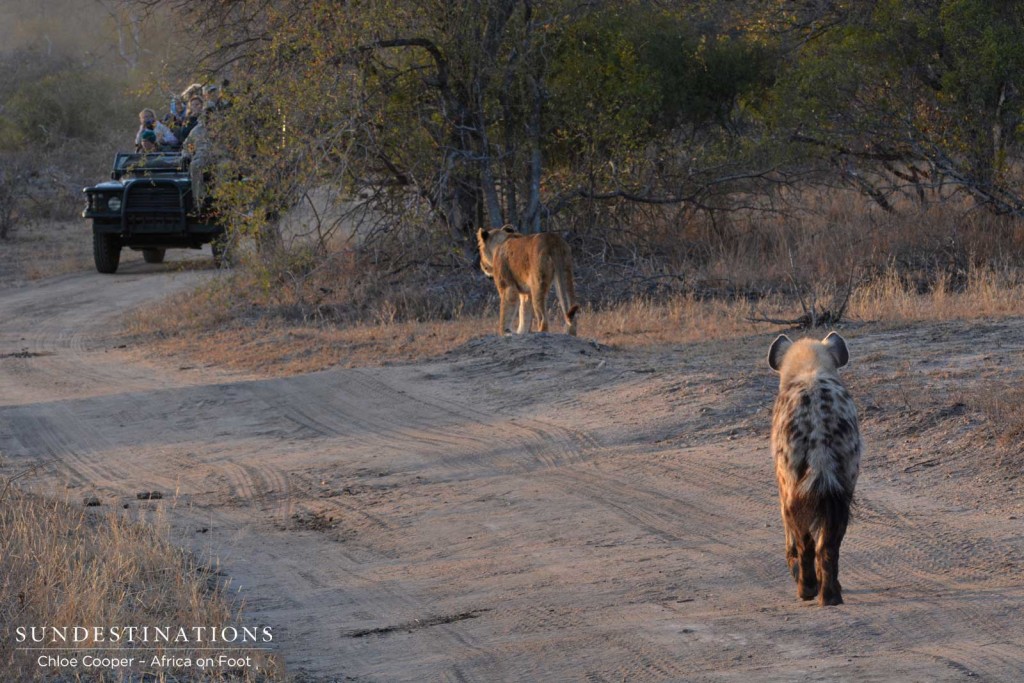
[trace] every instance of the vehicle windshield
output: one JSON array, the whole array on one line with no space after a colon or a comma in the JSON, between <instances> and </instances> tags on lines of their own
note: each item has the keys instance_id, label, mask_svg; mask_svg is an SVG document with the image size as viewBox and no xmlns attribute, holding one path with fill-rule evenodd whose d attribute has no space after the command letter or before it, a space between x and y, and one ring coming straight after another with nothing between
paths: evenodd
<instances>
[{"instance_id":1,"label":"vehicle windshield","mask_svg":"<svg viewBox=\"0 0 1024 683\"><path fill-rule=\"evenodd\" d=\"M114 168L114 176L118 178L127 175L156 175L180 173L185 170L185 162L180 152L131 153L118 153L115 159Z\"/></svg>"}]
</instances>

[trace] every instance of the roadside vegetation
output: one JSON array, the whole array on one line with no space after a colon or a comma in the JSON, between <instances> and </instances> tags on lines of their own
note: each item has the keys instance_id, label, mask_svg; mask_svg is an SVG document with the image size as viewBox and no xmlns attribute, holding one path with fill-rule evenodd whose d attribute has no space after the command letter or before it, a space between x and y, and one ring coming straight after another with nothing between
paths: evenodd
<instances>
[{"instance_id":1,"label":"roadside vegetation","mask_svg":"<svg viewBox=\"0 0 1024 683\"><path fill-rule=\"evenodd\" d=\"M730 333L780 324L807 327L857 320L1012 313L1022 253L1024 97L1017 79L1024 70L1024 11L1005 12L977 0L865 3L674 3L493 0L468 5L444 1L346 4L316 0L205 0L163 3L127 0L69 12L73 23L19 0L9 13L36 17L9 24L0 89L0 153L4 156L0 211L8 235L28 231L50 211L72 215L81 185L105 174L111 151L131 139L140 105L158 108L187 82L226 82L231 108L209 121L219 155L214 192L220 216L233 235L235 272L191 297L187 314L133 319L135 333L260 334L281 324L353 338L358 363L395 344L362 344L369 329L466 320L489 330L495 296L476 268L474 230L511 223L522 231L557 230L573 247L580 293L593 334L630 336L621 322L646 310L675 321L664 338ZM108 38L100 51L81 29L86 24ZM96 150L91 160L70 163L86 149ZM462 332L433 336L446 342L466 337Z\"/></svg>"},{"instance_id":2,"label":"roadside vegetation","mask_svg":"<svg viewBox=\"0 0 1024 683\"><path fill-rule=\"evenodd\" d=\"M914 205L892 213L879 211L861 194L832 190L796 217L735 214L714 226L689 225L690 233L716 230L717 239L687 240L654 226L634 228L630 235L608 239L637 240L659 257L629 264L600 255L599 246L581 239L574 242L577 288L584 305L580 320L581 334L604 343L624 347L718 339L811 325L808 313L813 312L819 325L856 323L907 324L919 321L961 320L1024 315L1024 226L1018 220L969 210L971 201L948 200L922 210ZM416 360L438 355L474 337L495 332L497 301L493 286L472 263L440 274L421 264L395 275L358 262L358 250L349 248L321 261L311 256L281 265L250 249L244 265L159 309L134 311L127 319L126 333L162 352L264 374L287 374L340 364L353 366ZM559 333L561 323L554 319L551 330Z\"/></svg>"},{"instance_id":3,"label":"roadside vegetation","mask_svg":"<svg viewBox=\"0 0 1024 683\"><path fill-rule=\"evenodd\" d=\"M239 606L232 602L230 586L215 568L202 563L168 543L160 502L133 504L128 511L103 506L83 507L79 501L62 501L23 492L6 477L0 477L0 619L6 629L0 645L0 664L6 680L43 680L48 670L37 665L38 652L18 649L43 645L18 641L14 627L140 627L182 628L247 626ZM153 658L166 655L181 658L202 656L202 650L148 649L141 643L95 641L90 630L88 639L58 653L66 657L133 657L146 665L120 671L109 667L77 668L75 680L118 681L131 679L131 673L147 672L146 681L283 681L279 665L262 651L239 649L231 655L251 656L254 666L200 670L193 666L150 667Z\"/></svg>"},{"instance_id":4,"label":"roadside vegetation","mask_svg":"<svg viewBox=\"0 0 1024 683\"><path fill-rule=\"evenodd\" d=\"M173 15L163 16L159 25L142 21L142 13L120 2L96 2L9 0L0 7L0 221L0 251L19 240L38 241L58 223L77 218L83 206L81 187L107 177L114 152L131 147L138 124L137 114L143 106L167 107L166 95L182 76L174 68L181 58Z\"/></svg>"},{"instance_id":5,"label":"roadside vegetation","mask_svg":"<svg viewBox=\"0 0 1024 683\"><path fill-rule=\"evenodd\" d=\"M187 297L187 314L139 314L130 321L133 333L185 344L187 335L242 339L239 365L273 372L423 357L493 328L494 292L476 268L474 230L510 223L522 231L551 230L564 234L574 250L583 334L614 343L673 342L790 327L1018 314L1024 249L1021 140L1024 103L1017 80L1024 71L1024 12L1003 12L976 0L867 3L684 3L600 2L362 3L357 6L310 0L280 3L204 0L180 5L181 18L213 46L200 62L213 75L231 74L233 108L211 125L223 152L216 191L221 214L236 239L236 272ZM278 360L256 360L259 348Z\"/></svg>"}]
</instances>

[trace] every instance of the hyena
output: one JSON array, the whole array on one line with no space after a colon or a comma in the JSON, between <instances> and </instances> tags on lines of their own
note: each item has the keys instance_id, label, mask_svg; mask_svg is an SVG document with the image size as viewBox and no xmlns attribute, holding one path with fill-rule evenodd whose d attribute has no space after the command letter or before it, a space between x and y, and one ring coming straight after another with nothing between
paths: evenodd
<instances>
[{"instance_id":1,"label":"hyena","mask_svg":"<svg viewBox=\"0 0 1024 683\"><path fill-rule=\"evenodd\" d=\"M843 604L838 574L839 549L847 528L862 448L855 405L839 379L837 370L848 363L849 356L845 340L833 331L822 342L806 339L795 342L781 334L770 347L768 365L780 374L780 389L774 405L771 438L786 539L786 557L790 570L797 582L799 598L809 600L818 597L821 605Z\"/></svg>"}]
</instances>

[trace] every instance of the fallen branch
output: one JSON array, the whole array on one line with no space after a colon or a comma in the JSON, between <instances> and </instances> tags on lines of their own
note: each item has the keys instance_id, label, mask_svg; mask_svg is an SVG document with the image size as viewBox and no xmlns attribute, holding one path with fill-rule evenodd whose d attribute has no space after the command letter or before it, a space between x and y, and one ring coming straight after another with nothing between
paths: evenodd
<instances>
[{"instance_id":1,"label":"fallen branch","mask_svg":"<svg viewBox=\"0 0 1024 683\"><path fill-rule=\"evenodd\" d=\"M33 466L28 469L21 472L11 477L7 477L2 491L0 491L0 501L3 501L12 483L17 480L34 473L38 467Z\"/></svg>"}]
</instances>

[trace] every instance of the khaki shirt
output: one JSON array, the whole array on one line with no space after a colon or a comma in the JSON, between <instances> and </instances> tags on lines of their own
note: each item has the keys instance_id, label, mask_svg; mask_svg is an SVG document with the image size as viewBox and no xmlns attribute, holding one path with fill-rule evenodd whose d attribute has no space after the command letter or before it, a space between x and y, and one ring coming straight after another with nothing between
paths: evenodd
<instances>
[{"instance_id":1,"label":"khaki shirt","mask_svg":"<svg viewBox=\"0 0 1024 683\"><path fill-rule=\"evenodd\" d=\"M188 135L182 147L183 156L190 159L190 178L192 185L193 197L197 208L201 208L201 204L206 197L207 191L202 172L212 165L212 150L206 125L201 118L197 124Z\"/></svg>"}]
</instances>

